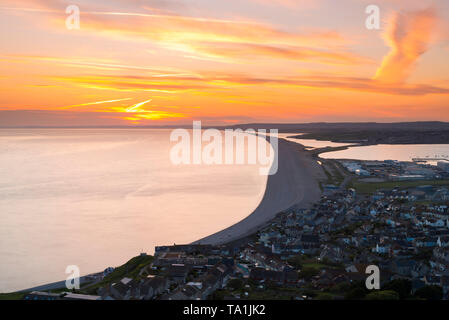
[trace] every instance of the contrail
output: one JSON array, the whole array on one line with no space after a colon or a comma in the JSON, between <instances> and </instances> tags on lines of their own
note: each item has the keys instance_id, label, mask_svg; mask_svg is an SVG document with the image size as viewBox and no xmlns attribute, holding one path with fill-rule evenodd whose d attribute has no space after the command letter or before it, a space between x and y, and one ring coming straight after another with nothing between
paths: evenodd
<instances>
[{"instance_id":1,"label":"contrail","mask_svg":"<svg viewBox=\"0 0 449 320\"><path fill-rule=\"evenodd\" d=\"M151 102L153 100L151 99L144 101L136 104L126 109L127 112L132 112L136 109L137 109L147 103Z\"/></svg>"},{"instance_id":2,"label":"contrail","mask_svg":"<svg viewBox=\"0 0 449 320\"><path fill-rule=\"evenodd\" d=\"M111 100L102 101L92 102L80 104L68 106L61 108L62 109L67 109L82 106L92 105L108 103L123 101L127 100L131 100L133 98L125 98L121 99Z\"/></svg>"}]
</instances>

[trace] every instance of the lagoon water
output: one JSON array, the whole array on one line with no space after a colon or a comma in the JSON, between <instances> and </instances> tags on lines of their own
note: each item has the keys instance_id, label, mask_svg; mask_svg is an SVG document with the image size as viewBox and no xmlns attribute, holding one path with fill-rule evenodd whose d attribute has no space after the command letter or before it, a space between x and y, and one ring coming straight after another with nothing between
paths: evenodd
<instances>
[{"instance_id":1,"label":"lagoon water","mask_svg":"<svg viewBox=\"0 0 449 320\"><path fill-rule=\"evenodd\" d=\"M424 158L449 157L449 144L444 144L422 145L416 144L418 145L379 145L355 147L351 147L345 150L325 153L320 154L320 157L328 159L348 159L371 160L377 160L381 161L386 160L412 161L412 158Z\"/></svg>"},{"instance_id":2,"label":"lagoon water","mask_svg":"<svg viewBox=\"0 0 449 320\"><path fill-rule=\"evenodd\" d=\"M412 158L449 158L449 144L419 144L397 145L388 145L356 146L350 143L337 143L329 141L325 141L310 139L306 139L288 138L288 137L300 134L284 133L280 133L278 137L298 143L310 148L314 148L348 146L349 148L345 150L321 153L319 157L326 159L352 159L365 160L369 161L374 160L382 161L387 160L412 161ZM435 164L436 161L428 161L428 163Z\"/></svg>"},{"instance_id":3,"label":"lagoon water","mask_svg":"<svg viewBox=\"0 0 449 320\"><path fill-rule=\"evenodd\" d=\"M303 133L279 133L278 136L286 140L301 144L308 148L313 148L332 147L347 146L352 145L349 143L337 143L329 141L324 141L312 139L308 139L290 138L293 136L300 135Z\"/></svg>"},{"instance_id":4,"label":"lagoon water","mask_svg":"<svg viewBox=\"0 0 449 320\"><path fill-rule=\"evenodd\" d=\"M0 292L7 292L65 279L65 270L67 265L78 265L82 275L100 271L109 266L117 266L143 251L153 254L154 246L177 243L189 243L225 228L241 220L257 207L264 193L267 177L259 175L259 165L173 165L169 158L170 143L168 130L132 129L1 129L0 137Z\"/></svg>"}]
</instances>

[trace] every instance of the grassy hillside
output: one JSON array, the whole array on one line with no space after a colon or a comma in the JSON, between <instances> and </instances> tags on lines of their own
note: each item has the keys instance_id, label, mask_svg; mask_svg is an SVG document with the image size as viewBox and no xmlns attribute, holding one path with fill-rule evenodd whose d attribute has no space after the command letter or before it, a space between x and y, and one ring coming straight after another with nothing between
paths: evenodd
<instances>
[{"instance_id":1,"label":"grassy hillside","mask_svg":"<svg viewBox=\"0 0 449 320\"><path fill-rule=\"evenodd\" d=\"M146 266L152 263L155 257L148 255L144 256L137 256L131 259L123 265L116 268L112 273L107 276L100 282L92 286L89 286L84 289L82 287L81 290L91 294L95 294L98 288L112 283L120 281L123 277L134 278L138 278L140 271Z\"/></svg>"}]
</instances>

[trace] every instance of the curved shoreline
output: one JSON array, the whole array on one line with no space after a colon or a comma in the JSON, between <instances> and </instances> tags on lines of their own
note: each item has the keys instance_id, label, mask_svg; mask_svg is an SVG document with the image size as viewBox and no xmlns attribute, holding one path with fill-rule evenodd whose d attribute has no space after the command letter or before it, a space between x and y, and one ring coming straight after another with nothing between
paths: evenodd
<instances>
[{"instance_id":1,"label":"curved shoreline","mask_svg":"<svg viewBox=\"0 0 449 320\"><path fill-rule=\"evenodd\" d=\"M216 245L225 243L239 239L249 235L255 232L276 216L280 212L294 206L298 208L307 208L320 199L321 191L319 187L318 180L324 174L320 166L308 151L306 151L302 145L279 138L278 143L278 171L273 175L268 176L264 195L259 205L252 213L242 220L231 226L215 233L193 242L193 244L209 244Z\"/></svg>"},{"instance_id":2,"label":"curved shoreline","mask_svg":"<svg viewBox=\"0 0 449 320\"><path fill-rule=\"evenodd\" d=\"M297 208L307 208L320 199L321 193L318 183L318 179L324 177L324 173L311 152L305 150L304 146L298 143L292 142L279 138L278 141L278 170L276 174L268 176L265 191L261 201L255 210L247 217L233 225L220 231L196 241L192 244L221 244L240 239L254 233L274 218L278 213L295 205ZM35 290L51 290L65 287L65 280L16 291L19 292L25 292Z\"/></svg>"}]
</instances>

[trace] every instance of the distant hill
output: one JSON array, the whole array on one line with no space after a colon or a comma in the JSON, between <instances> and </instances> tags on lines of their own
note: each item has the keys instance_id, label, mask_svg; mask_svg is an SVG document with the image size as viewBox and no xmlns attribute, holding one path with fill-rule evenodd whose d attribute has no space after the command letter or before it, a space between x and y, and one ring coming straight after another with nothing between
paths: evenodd
<instances>
[{"instance_id":1,"label":"distant hill","mask_svg":"<svg viewBox=\"0 0 449 320\"><path fill-rule=\"evenodd\" d=\"M238 128L245 129L249 128L258 129L278 129L280 133L303 133L301 139L312 139L346 143L357 142L365 145L380 144L449 144L449 122L428 121L426 122L409 122L387 123L366 122L358 123L353 122L327 123L283 124L245 124L229 126L224 128Z\"/></svg>"},{"instance_id":2,"label":"distant hill","mask_svg":"<svg viewBox=\"0 0 449 320\"><path fill-rule=\"evenodd\" d=\"M245 129L249 128L258 129L277 129L281 132L308 132L306 133L321 131L375 131L379 130L400 131L422 131L449 130L449 122L429 121L423 122L407 122L387 123L365 122L339 122L333 123L327 122L305 123L285 123L281 124L277 123L258 123L240 124L229 126L224 126L221 128L240 128Z\"/></svg>"}]
</instances>

